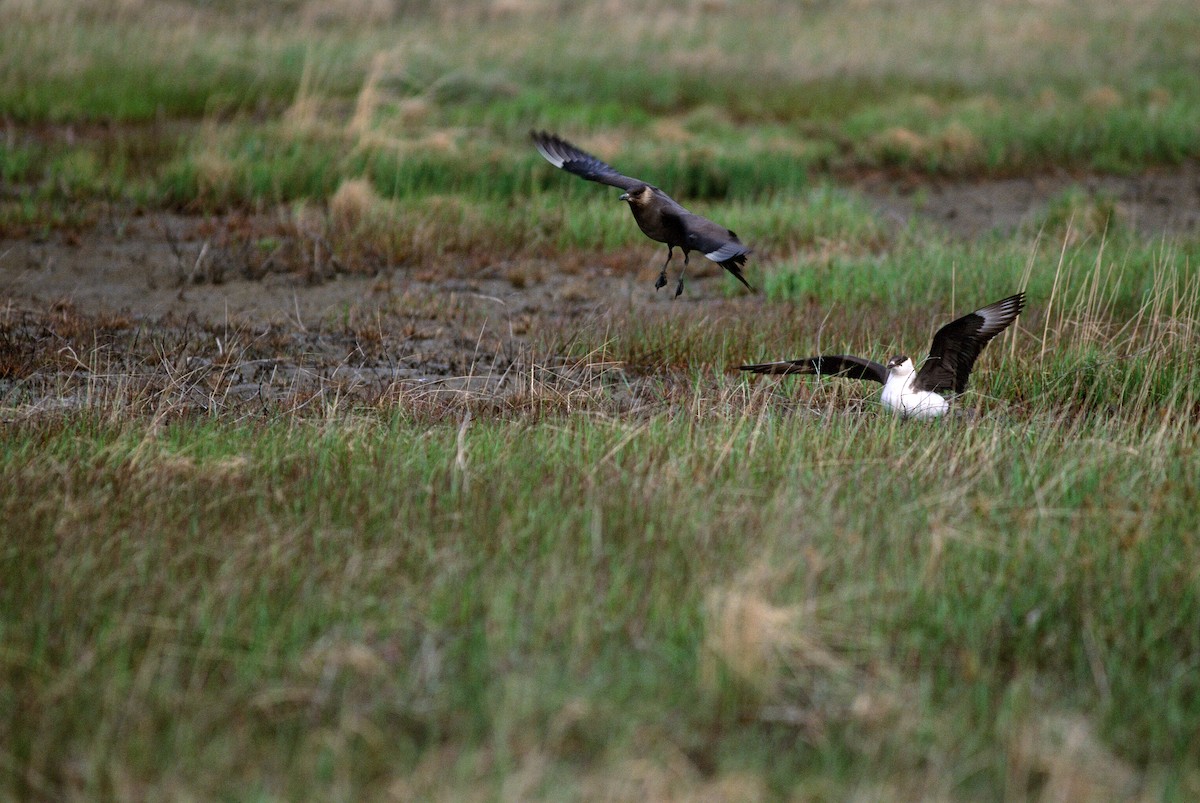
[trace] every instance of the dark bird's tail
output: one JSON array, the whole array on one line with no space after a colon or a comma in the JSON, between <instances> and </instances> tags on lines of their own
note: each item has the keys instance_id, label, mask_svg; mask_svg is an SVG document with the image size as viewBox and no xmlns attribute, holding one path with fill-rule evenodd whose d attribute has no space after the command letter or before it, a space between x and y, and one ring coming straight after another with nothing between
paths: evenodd
<instances>
[{"instance_id":1,"label":"dark bird's tail","mask_svg":"<svg viewBox=\"0 0 1200 803\"><path fill-rule=\"evenodd\" d=\"M742 268L745 266L749 252L749 249L736 255L719 263L724 268L728 271L748 289L753 292L756 292L755 288L749 284L743 274Z\"/></svg>"}]
</instances>

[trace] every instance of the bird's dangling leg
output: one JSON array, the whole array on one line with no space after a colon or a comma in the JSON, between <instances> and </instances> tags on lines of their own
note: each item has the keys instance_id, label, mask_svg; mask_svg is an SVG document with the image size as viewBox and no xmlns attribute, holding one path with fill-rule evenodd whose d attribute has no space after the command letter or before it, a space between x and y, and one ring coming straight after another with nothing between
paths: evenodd
<instances>
[{"instance_id":1,"label":"bird's dangling leg","mask_svg":"<svg viewBox=\"0 0 1200 803\"><path fill-rule=\"evenodd\" d=\"M655 284L655 289L658 290L665 286L667 282L666 272L673 255L673 246L669 245L668 256L666 261Z\"/></svg>"},{"instance_id":2,"label":"bird's dangling leg","mask_svg":"<svg viewBox=\"0 0 1200 803\"><path fill-rule=\"evenodd\" d=\"M681 270L674 296L676 298L681 295L683 291L684 279L689 259L689 252L685 247L684 254L684 264Z\"/></svg>"}]
</instances>

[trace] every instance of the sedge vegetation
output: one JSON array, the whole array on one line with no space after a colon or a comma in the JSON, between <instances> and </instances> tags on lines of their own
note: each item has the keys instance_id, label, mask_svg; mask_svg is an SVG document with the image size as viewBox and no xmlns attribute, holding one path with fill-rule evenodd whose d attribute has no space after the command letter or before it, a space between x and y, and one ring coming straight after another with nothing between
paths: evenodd
<instances>
[{"instance_id":1,"label":"sedge vegetation","mask_svg":"<svg viewBox=\"0 0 1200 803\"><path fill-rule=\"evenodd\" d=\"M529 127L553 129L737 230L756 249L749 275L759 294L707 281L704 299L529 318L519 340L495 300L406 289L362 328L360 349L451 320L480 341L510 333L510 366L500 377L403 375L354 396L335 385L235 403L231 376L282 351L351 328L356 309L305 334L211 331L187 321L181 347L135 316L31 322L12 302L0 309L0 796L18 799L1054 799L1194 800L1200 793L1200 244L1194 235L1146 236L1116 202L1067 190L1014 231L958 240L921 223L896 224L838 181L868 171L961 180L1039 172L1163 170L1200 157L1200 17L1190 0L1137 3L663 3L276 1L237 3L0 0L0 232L5 240L87 235L111 209L205 215L268 213L281 223L254 248L271 252L291 225L336 254L341 269L463 274L502 261L514 288L535 287L548 270L627 258L656 271L661 259L610 193L555 171L527 143ZM827 352L922 357L934 329L965 311L1023 289L1029 307L981 356L956 417L906 423L880 409L875 386L833 379L748 380L737 364Z\"/></svg>"}]
</instances>

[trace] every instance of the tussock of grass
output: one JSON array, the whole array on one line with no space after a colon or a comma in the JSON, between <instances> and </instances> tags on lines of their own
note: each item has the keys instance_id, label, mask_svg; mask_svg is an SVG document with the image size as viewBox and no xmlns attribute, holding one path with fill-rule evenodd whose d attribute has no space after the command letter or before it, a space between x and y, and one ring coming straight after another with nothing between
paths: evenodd
<instances>
[{"instance_id":1,"label":"tussock of grass","mask_svg":"<svg viewBox=\"0 0 1200 803\"><path fill-rule=\"evenodd\" d=\"M1014 789L1023 785L1039 788L1046 799L1112 799L1133 797L1139 788L1136 776L1127 763L1114 756L1096 739L1092 726L1084 717L1048 714L1024 723L1015 733L1010 751L1012 767L1010 783Z\"/></svg>"}]
</instances>

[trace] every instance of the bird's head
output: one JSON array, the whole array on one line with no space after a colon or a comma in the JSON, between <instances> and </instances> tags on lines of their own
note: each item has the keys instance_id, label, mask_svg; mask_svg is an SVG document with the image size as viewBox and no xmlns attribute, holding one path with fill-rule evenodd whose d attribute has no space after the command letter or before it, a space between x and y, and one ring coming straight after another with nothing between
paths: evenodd
<instances>
[{"instance_id":1,"label":"bird's head","mask_svg":"<svg viewBox=\"0 0 1200 803\"><path fill-rule=\"evenodd\" d=\"M914 364L908 356L902 355L892 357L886 365L887 370L893 375L904 376L911 374L914 370Z\"/></svg>"},{"instance_id":2,"label":"bird's head","mask_svg":"<svg viewBox=\"0 0 1200 803\"><path fill-rule=\"evenodd\" d=\"M653 190L649 185L641 185L621 195L619 199L634 205L640 205L648 203L651 199Z\"/></svg>"}]
</instances>

